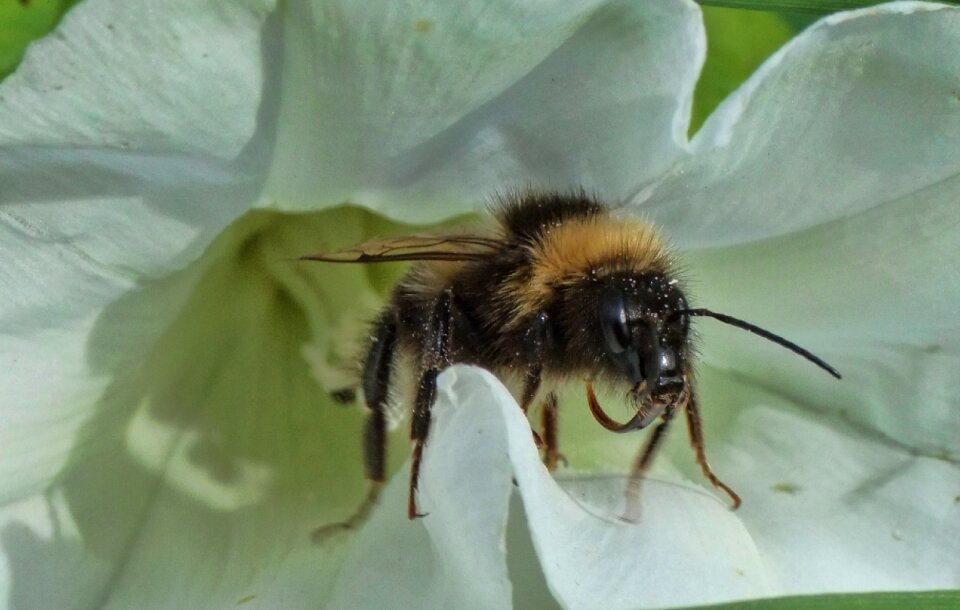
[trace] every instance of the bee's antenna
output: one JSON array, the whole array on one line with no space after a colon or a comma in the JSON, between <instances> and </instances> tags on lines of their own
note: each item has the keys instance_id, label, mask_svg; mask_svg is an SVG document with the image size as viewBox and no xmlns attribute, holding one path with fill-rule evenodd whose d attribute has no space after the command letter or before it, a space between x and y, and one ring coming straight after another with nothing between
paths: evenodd
<instances>
[{"instance_id":1,"label":"bee's antenna","mask_svg":"<svg viewBox=\"0 0 960 610\"><path fill-rule=\"evenodd\" d=\"M717 313L706 309L699 308L695 309L684 309L675 311L677 315L703 316L710 317L760 336L785 348L805 358L838 379L842 378L841 374L833 367L820 358L800 346L766 330L747 322L725 314Z\"/></svg>"}]
</instances>

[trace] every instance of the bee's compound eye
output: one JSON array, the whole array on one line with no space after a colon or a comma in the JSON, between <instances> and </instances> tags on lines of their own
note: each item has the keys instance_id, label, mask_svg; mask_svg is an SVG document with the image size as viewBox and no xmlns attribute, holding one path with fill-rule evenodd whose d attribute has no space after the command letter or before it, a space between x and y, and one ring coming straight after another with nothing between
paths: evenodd
<instances>
[{"instance_id":1,"label":"bee's compound eye","mask_svg":"<svg viewBox=\"0 0 960 610\"><path fill-rule=\"evenodd\" d=\"M610 288L602 294L599 304L599 321L607 347L613 354L619 354L625 351L629 345L630 338L627 323L627 313L622 293L614 288Z\"/></svg>"}]
</instances>

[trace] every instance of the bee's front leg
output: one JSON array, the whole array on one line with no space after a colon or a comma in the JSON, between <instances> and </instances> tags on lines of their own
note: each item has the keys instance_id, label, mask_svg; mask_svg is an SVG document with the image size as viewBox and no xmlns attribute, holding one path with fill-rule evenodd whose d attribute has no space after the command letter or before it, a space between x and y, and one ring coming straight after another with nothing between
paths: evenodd
<instances>
[{"instance_id":1,"label":"bee's front leg","mask_svg":"<svg viewBox=\"0 0 960 610\"><path fill-rule=\"evenodd\" d=\"M738 494L720 480L713 472L707 461L704 444L704 440L698 406L692 387L690 387L685 407L690 440L695 452L697 461L704 475L714 487L723 491L730 497L732 510L736 510L741 505L742 501Z\"/></svg>"}]
</instances>

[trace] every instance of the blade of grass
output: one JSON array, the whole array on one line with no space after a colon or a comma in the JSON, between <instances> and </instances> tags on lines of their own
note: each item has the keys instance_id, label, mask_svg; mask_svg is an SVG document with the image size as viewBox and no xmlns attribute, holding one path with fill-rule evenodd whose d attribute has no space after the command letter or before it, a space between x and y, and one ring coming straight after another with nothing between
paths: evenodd
<instances>
[{"instance_id":1,"label":"blade of grass","mask_svg":"<svg viewBox=\"0 0 960 610\"><path fill-rule=\"evenodd\" d=\"M707 6L785 13L793 13L823 15L841 11L866 7L883 3L883 0L696 0L700 5ZM939 0L939 3L960 6L960 0Z\"/></svg>"},{"instance_id":2,"label":"blade of grass","mask_svg":"<svg viewBox=\"0 0 960 610\"><path fill-rule=\"evenodd\" d=\"M810 596L797 596L732 603L702 607L690 610L753 610L900 610L905 608L920 610L955 610L960 607L960 590L947 591L897 592L846 594L834 594Z\"/></svg>"}]
</instances>

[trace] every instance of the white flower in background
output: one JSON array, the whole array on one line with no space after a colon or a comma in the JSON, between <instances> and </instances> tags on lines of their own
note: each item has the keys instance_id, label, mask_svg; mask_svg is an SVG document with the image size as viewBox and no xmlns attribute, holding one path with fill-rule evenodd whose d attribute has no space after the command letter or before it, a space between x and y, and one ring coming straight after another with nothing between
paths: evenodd
<instances>
[{"instance_id":1,"label":"white flower in background","mask_svg":"<svg viewBox=\"0 0 960 610\"><path fill-rule=\"evenodd\" d=\"M698 9L691 2L409 3L174 1L144 7L119 0L88 0L69 14L55 33L33 46L18 71L0 85L0 381L0 590L8 607L358 607L527 607L557 602L570 609L668 606L783 594L960 588L960 410L957 403L960 347L960 11L907 2L830 17L798 36L717 110L691 142L686 137L692 92L706 47ZM812 349L843 370L841 383L766 342L704 321L701 387L710 462L746 503L733 514L704 487L679 429L645 490L643 522L632 527L609 520L622 492L622 479L591 476L554 484L541 467L517 407L492 376L461 366L444 374L421 485L425 519L410 523L404 516L405 470L389 485L381 506L361 532L318 547L308 541L312 527L347 515L363 493L359 455L360 411L335 408L311 377L305 352L323 375L351 324L373 309L393 270L305 267L288 259L390 230L390 224L356 208L292 218L250 208L313 211L353 202L407 223L437 221L479 208L493 190L526 184L557 188L581 185L615 201L628 197L683 249L698 303L762 324ZM624 471L644 435L611 436L589 421L582 403L563 404L564 450L574 467ZM393 443L394 463L404 459L404 442ZM509 503L514 478L522 502Z\"/></svg>"}]
</instances>

